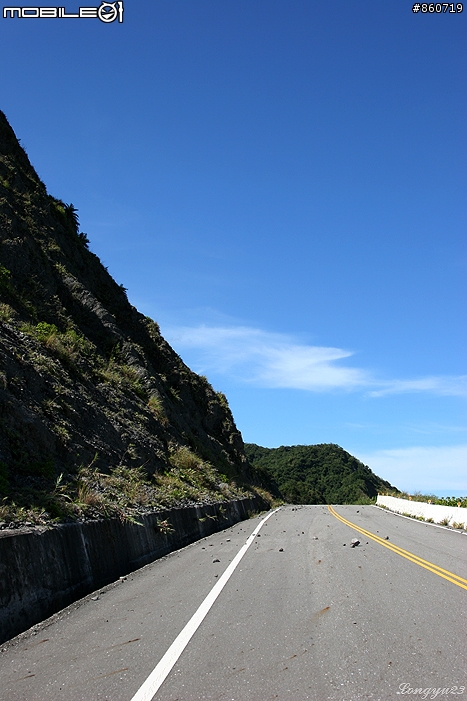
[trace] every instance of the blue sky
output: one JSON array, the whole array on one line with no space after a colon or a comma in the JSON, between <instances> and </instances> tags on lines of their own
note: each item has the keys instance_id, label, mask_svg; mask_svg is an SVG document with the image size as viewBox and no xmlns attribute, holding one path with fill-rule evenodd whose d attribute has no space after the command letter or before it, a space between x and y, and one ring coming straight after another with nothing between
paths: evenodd
<instances>
[{"instance_id":1,"label":"blue sky","mask_svg":"<svg viewBox=\"0 0 467 701\"><path fill-rule=\"evenodd\" d=\"M0 19L1 103L3 109L50 193L78 207L82 229L113 276L127 287L130 302L160 323L162 332L189 366L208 377L215 388L225 392L245 441L268 446L336 442L402 489L451 494L467 493L466 354L466 193L467 13L413 14L410 2L373 0L318 2L311 0L125 0L123 23L104 23L96 19ZM80 5L61 2L71 14Z\"/></svg>"}]
</instances>

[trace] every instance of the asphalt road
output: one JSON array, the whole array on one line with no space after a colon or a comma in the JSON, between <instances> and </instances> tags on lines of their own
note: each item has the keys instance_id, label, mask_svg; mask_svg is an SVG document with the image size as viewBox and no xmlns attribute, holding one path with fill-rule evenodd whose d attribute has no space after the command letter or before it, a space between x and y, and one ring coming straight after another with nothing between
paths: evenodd
<instances>
[{"instance_id":1,"label":"asphalt road","mask_svg":"<svg viewBox=\"0 0 467 701\"><path fill-rule=\"evenodd\" d=\"M344 524L322 506L284 507L268 518L154 697L156 701L303 701L343 701L412 698L434 698L432 688L438 699L467 698L467 582L436 574ZM154 563L66 609L3 650L0 656L0 701L131 701L263 518L264 514L203 540ZM336 506L335 511L350 522L446 571L467 579L467 537L445 529L405 519L370 506ZM356 536L361 545L349 547Z\"/></svg>"}]
</instances>

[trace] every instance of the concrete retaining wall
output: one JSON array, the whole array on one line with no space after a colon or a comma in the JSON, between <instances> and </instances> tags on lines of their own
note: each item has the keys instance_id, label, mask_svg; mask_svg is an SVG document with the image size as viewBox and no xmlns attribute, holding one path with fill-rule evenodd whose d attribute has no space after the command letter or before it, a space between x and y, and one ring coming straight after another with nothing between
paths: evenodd
<instances>
[{"instance_id":1,"label":"concrete retaining wall","mask_svg":"<svg viewBox=\"0 0 467 701\"><path fill-rule=\"evenodd\" d=\"M463 524L464 529L467 528L467 509L460 507L454 507L430 504L423 502L378 495L377 501L377 505L384 506L390 510L402 514L408 514L417 517L422 517L426 520L433 519L433 522L439 524L447 519L447 523L451 526L455 523L459 523Z\"/></svg>"},{"instance_id":2,"label":"concrete retaining wall","mask_svg":"<svg viewBox=\"0 0 467 701\"><path fill-rule=\"evenodd\" d=\"M66 524L48 528L35 528L0 532L0 643L6 641L87 594L170 552L238 522L267 507L260 498L249 498L228 503L195 506L168 510L141 516L142 526L113 519L76 524Z\"/></svg>"}]
</instances>

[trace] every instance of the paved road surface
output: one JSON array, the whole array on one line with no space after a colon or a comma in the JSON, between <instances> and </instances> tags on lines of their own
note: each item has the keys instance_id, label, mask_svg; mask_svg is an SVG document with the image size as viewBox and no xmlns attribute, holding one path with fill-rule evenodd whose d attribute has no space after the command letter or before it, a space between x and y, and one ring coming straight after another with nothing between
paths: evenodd
<instances>
[{"instance_id":1,"label":"paved road surface","mask_svg":"<svg viewBox=\"0 0 467 701\"><path fill-rule=\"evenodd\" d=\"M405 558L341 522L324 506L283 507L267 520L154 698L158 701L303 701L393 700L425 697L410 690L439 689L437 699L467 698L467 619L467 536L404 518L368 506L336 506L336 513L358 526L444 570L464 578L457 584ZM98 593L69 608L0 654L0 701L131 701L262 519L262 515L196 543L146 567ZM362 543L351 549L351 539L358 537Z\"/></svg>"}]
</instances>

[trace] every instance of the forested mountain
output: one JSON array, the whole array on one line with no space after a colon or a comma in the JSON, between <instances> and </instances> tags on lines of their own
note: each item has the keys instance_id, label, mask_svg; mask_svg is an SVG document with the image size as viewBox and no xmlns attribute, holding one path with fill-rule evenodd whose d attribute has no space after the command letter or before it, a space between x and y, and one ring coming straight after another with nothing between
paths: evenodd
<instances>
[{"instance_id":1,"label":"forested mountain","mask_svg":"<svg viewBox=\"0 0 467 701\"><path fill-rule=\"evenodd\" d=\"M0 524L22 519L42 523L52 518L78 518L116 514L126 517L133 512L165 505L231 499L256 482L225 396L214 390L206 379L192 372L161 336L157 323L137 311L128 301L125 289L114 281L96 255L88 249L88 236L80 230L77 208L49 195L4 116L0 111Z\"/></svg>"},{"instance_id":2,"label":"forested mountain","mask_svg":"<svg viewBox=\"0 0 467 701\"><path fill-rule=\"evenodd\" d=\"M284 446L274 449L265 448L255 444L245 444L245 450L249 460L253 466L275 480L282 496L287 502L300 504L355 503L362 503L377 495L378 491L389 489L394 490L390 483L377 476L366 466L338 445L332 444Z\"/></svg>"}]
</instances>

